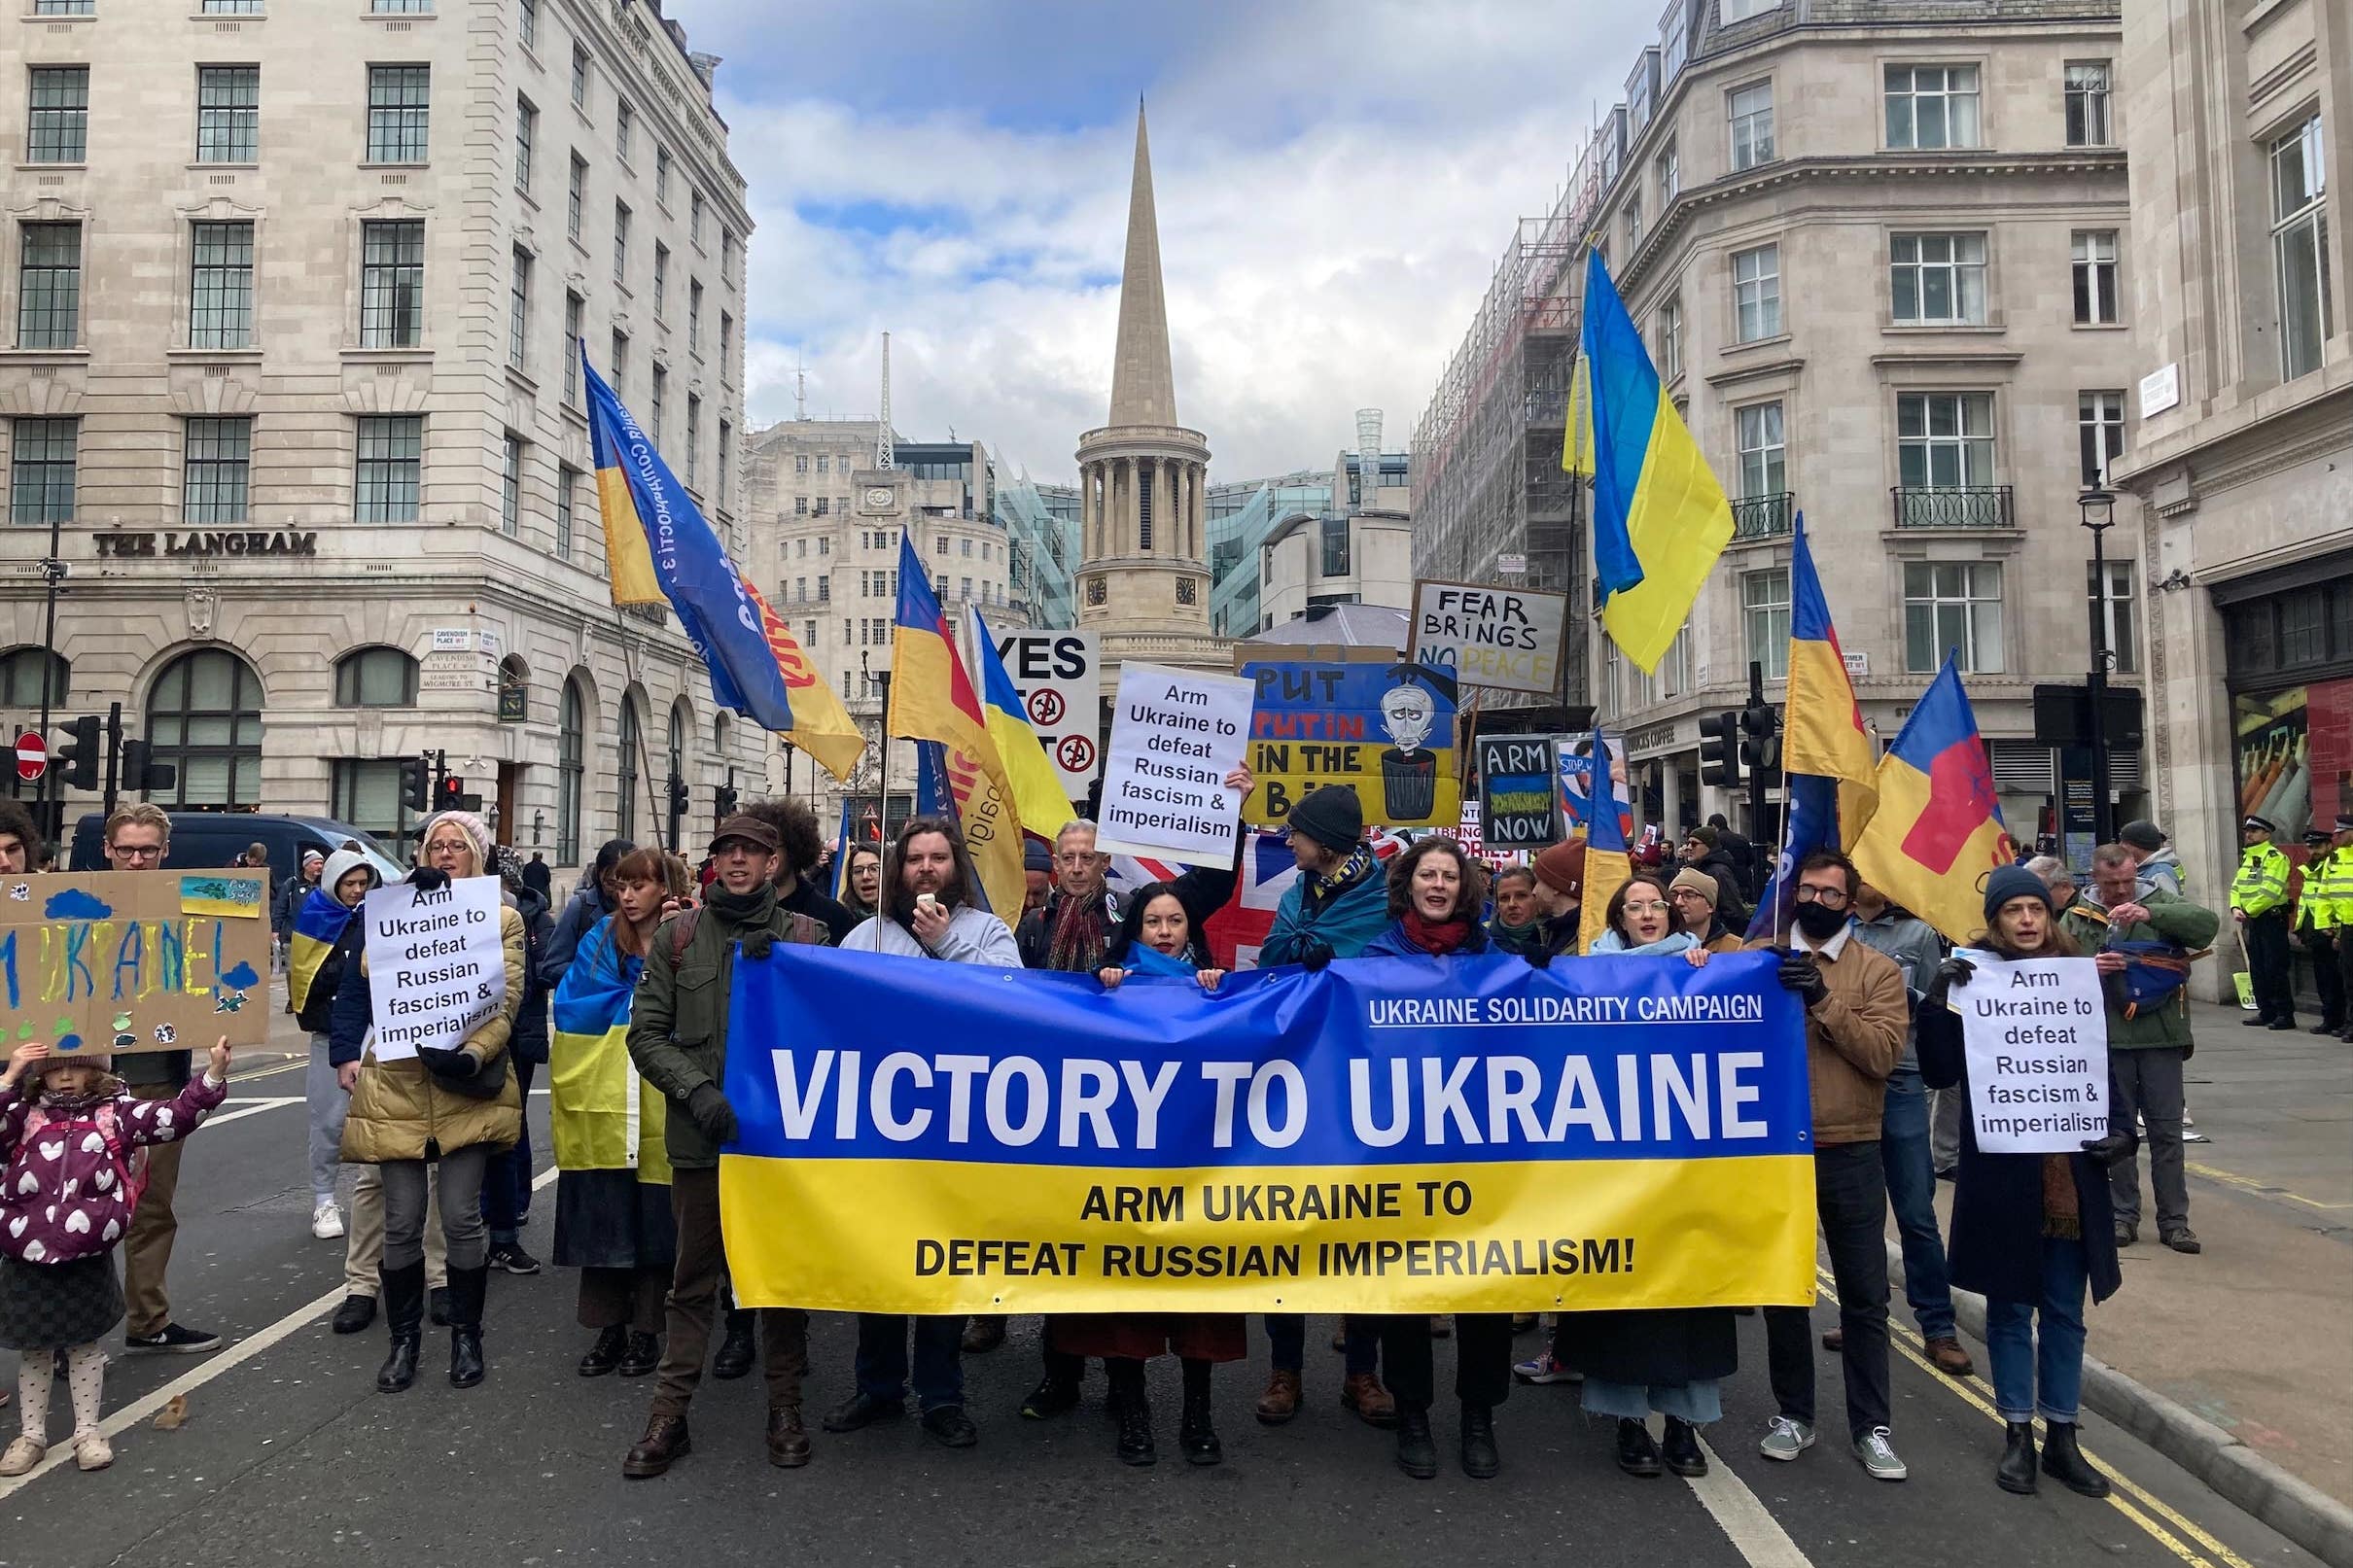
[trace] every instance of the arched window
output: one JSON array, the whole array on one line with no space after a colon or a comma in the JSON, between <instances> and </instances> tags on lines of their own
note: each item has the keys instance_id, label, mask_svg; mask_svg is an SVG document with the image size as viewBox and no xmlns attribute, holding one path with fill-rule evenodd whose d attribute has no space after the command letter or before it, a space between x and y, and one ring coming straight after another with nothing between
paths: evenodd
<instances>
[{"instance_id":1,"label":"arched window","mask_svg":"<svg viewBox=\"0 0 2353 1568\"><path fill-rule=\"evenodd\" d=\"M408 707L417 703L418 664L406 651L382 645L356 649L339 659L335 668L335 704L339 707Z\"/></svg>"},{"instance_id":2,"label":"arched window","mask_svg":"<svg viewBox=\"0 0 2353 1568\"><path fill-rule=\"evenodd\" d=\"M176 765L177 781L169 790L149 797L169 808L250 807L261 804L263 684L245 660L225 649L206 648L185 653L164 668L150 690L145 730L156 761Z\"/></svg>"},{"instance_id":3,"label":"arched window","mask_svg":"<svg viewBox=\"0 0 2353 1568\"><path fill-rule=\"evenodd\" d=\"M619 717L617 767L618 796L615 835L635 841L639 777L643 748L642 729L634 698L624 693Z\"/></svg>"},{"instance_id":4,"label":"arched window","mask_svg":"<svg viewBox=\"0 0 2353 1568\"><path fill-rule=\"evenodd\" d=\"M0 657L0 706L37 711L43 706L42 676L45 664L51 673L49 702L53 709L64 702L70 683L70 664L64 657L38 647L25 646L14 649Z\"/></svg>"},{"instance_id":5,"label":"arched window","mask_svg":"<svg viewBox=\"0 0 2353 1568\"><path fill-rule=\"evenodd\" d=\"M557 829L556 859L559 864L572 865L580 863L585 737L592 717L591 705L578 675L566 679L559 706Z\"/></svg>"}]
</instances>

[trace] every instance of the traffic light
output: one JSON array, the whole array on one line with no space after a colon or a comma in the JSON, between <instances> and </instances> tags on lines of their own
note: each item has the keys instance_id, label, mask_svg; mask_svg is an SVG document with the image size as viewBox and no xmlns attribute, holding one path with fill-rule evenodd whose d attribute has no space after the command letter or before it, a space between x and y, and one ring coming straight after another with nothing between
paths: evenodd
<instances>
[{"instance_id":1,"label":"traffic light","mask_svg":"<svg viewBox=\"0 0 2353 1568\"><path fill-rule=\"evenodd\" d=\"M408 811L421 814L432 808L432 794L428 764L422 756L402 759L400 766L401 791L404 804Z\"/></svg>"},{"instance_id":2,"label":"traffic light","mask_svg":"<svg viewBox=\"0 0 2353 1568\"><path fill-rule=\"evenodd\" d=\"M689 785L673 774L667 782L667 795L670 812L674 820L683 818L687 812L689 805Z\"/></svg>"},{"instance_id":3,"label":"traffic light","mask_svg":"<svg viewBox=\"0 0 2353 1568\"><path fill-rule=\"evenodd\" d=\"M1738 720L1743 739L1739 749L1740 760L1758 774L1769 774L1777 771L1780 765L1780 718L1777 711L1761 701L1754 701L1743 710Z\"/></svg>"},{"instance_id":4,"label":"traffic light","mask_svg":"<svg viewBox=\"0 0 2353 1568\"><path fill-rule=\"evenodd\" d=\"M721 784L716 788L715 805L717 818L722 822L738 811L740 795L733 784Z\"/></svg>"},{"instance_id":5,"label":"traffic light","mask_svg":"<svg viewBox=\"0 0 2353 1568\"><path fill-rule=\"evenodd\" d=\"M463 779L449 775L439 781L436 796L436 811L453 811L464 810L465 791Z\"/></svg>"},{"instance_id":6,"label":"traffic light","mask_svg":"<svg viewBox=\"0 0 2353 1568\"><path fill-rule=\"evenodd\" d=\"M153 761L153 745L142 739L128 739L123 742L121 752L122 787L144 794L172 788L177 783L176 765Z\"/></svg>"},{"instance_id":7,"label":"traffic light","mask_svg":"<svg viewBox=\"0 0 2353 1568\"><path fill-rule=\"evenodd\" d=\"M1740 764L1742 749L1739 742L1740 713L1725 711L1719 714L1704 715L1700 719L1702 779L1705 784L1730 789L1738 789L1742 783Z\"/></svg>"},{"instance_id":8,"label":"traffic light","mask_svg":"<svg viewBox=\"0 0 2353 1568\"><path fill-rule=\"evenodd\" d=\"M77 789L92 790L97 788L104 755L102 737L103 720L96 714L79 716L66 726L70 739L58 753L58 766L63 784Z\"/></svg>"}]
</instances>

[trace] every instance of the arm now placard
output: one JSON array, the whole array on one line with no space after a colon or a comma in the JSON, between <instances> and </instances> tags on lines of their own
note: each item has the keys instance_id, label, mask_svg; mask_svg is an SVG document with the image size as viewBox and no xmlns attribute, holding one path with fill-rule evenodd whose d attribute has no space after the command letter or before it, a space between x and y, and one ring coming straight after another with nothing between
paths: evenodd
<instances>
[{"instance_id":1,"label":"arm now placard","mask_svg":"<svg viewBox=\"0 0 2353 1568\"><path fill-rule=\"evenodd\" d=\"M1132 977L1113 994L1089 978L779 946L768 959L735 964L725 1087L742 1131L721 1158L722 1219L737 1297L744 1305L924 1313L1152 1310L1425 1312L1799 1304L1813 1296L1813 1180L1803 1020L1767 956L1722 955L1701 970L1673 958L1593 958L1538 971L1517 958L1383 958L1233 975L1212 995L1188 981Z\"/></svg>"}]
</instances>

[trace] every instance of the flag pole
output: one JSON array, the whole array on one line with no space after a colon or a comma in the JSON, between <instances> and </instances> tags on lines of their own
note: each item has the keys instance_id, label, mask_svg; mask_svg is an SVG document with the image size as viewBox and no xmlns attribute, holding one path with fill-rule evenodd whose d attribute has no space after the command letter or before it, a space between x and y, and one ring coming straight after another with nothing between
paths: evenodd
<instances>
[{"instance_id":1,"label":"flag pole","mask_svg":"<svg viewBox=\"0 0 2353 1568\"><path fill-rule=\"evenodd\" d=\"M645 777L650 800L655 788L651 768L650 749L645 738L644 725L639 725L637 734L639 760ZM672 849L664 840L662 818L668 808L667 791L652 815L653 832L657 849L666 854ZM624 691L623 702L629 699Z\"/></svg>"}]
</instances>

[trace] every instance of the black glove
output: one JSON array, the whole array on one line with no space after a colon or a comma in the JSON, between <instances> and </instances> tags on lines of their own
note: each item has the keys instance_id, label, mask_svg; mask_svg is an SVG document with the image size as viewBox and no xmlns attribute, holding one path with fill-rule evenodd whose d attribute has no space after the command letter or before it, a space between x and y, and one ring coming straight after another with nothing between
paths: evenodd
<instances>
[{"instance_id":1,"label":"black glove","mask_svg":"<svg viewBox=\"0 0 2353 1568\"><path fill-rule=\"evenodd\" d=\"M410 885L424 891L436 891L445 889L450 881L448 874L437 868L425 865L417 865L406 878Z\"/></svg>"},{"instance_id":2,"label":"black glove","mask_svg":"<svg viewBox=\"0 0 2353 1568\"><path fill-rule=\"evenodd\" d=\"M1967 983L1974 975L1975 965L1970 959L1954 955L1945 958L1935 971L1936 977L1949 985L1956 983Z\"/></svg>"},{"instance_id":3,"label":"black glove","mask_svg":"<svg viewBox=\"0 0 2353 1568\"><path fill-rule=\"evenodd\" d=\"M2089 1159L2098 1167L2105 1169L2131 1159L2137 1147L2137 1137L2128 1130L2122 1132L2112 1132L2099 1139L2084 1141L2082 1146Z\"/></svg>"},{"instance_id":4,"label":"black glove","mask_svg":"<svg viewBox=\"0 0 2353 1568\"><path fill-rule=\"evenodd\" d=\"M736 1137L738 1130L737 1116L717 1084L707 1082L691 1091L686 1102L688 1114L700 1130L717 1143L732 1142Z\"/></svg>"},{"instance_id":5,"label":"black glove","mask_svg":"<svg viewBox=\"0 0 2353 1568\"><path fill-rule=\"evenodd\" d=\"M419 1046L416 1052L417 1058L430 1073L438 1077L456 1079L472 1078L480 1068L475 1059L463 1049L452 1049Z\"/></svg>"},{"instance_id":6,"label":"black glove","mask_svg":"<svg viewBox=\"0 0 2353 1568\"><path fill-rule=\"evenodd\" d=\"M1318 936L1311 935L1300 938L1298 948L1298 960L1309 972L1318 972L1330 963L1335 956L1334 950L1327 941Z\"/></svg>"},{"instance_id":7,"label":"black glove","mask_svg":"<svg viewBox=\"0 0 2353 1568\"><path fill-rule=\"evenodd\" d=\"M1531 966L1540 969L1547 969L1552 960L1553 955L1549 947L1541 943L1527 950L1524 956Z\"/></svg>"},{"instance_id":8,"label":"black glove","mask_svg":"<svg viewBox=\"0 0 2353 1568\"><path fill-rule=\"evenodd\" d=\"M770 957L775 938L773 931L766 927L759 927L742 939L741 945L743 956L755 960L763 960Z\"/></svg>"},{"instance_id":9,"label":"black glove","mask_svg":"<svg viewBox=\"0 0 2353 1568\"><path fill-rule=\"evenodd\" d=\"M1808 1008L1811 1008L1828 995L1828 988L1817 963L1811 955L1802 955L1790 950L1777 950L1783 953L1776 976L1778 983L1798 995Z\"/></svg>"}]
</instances>

